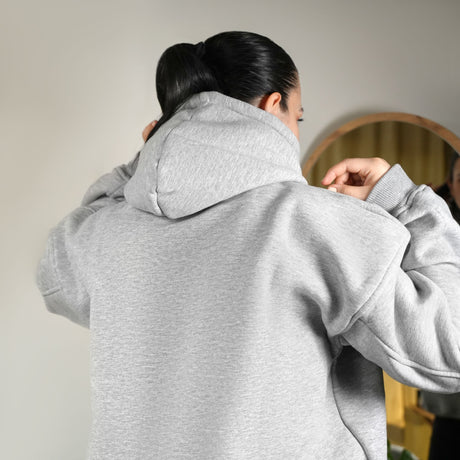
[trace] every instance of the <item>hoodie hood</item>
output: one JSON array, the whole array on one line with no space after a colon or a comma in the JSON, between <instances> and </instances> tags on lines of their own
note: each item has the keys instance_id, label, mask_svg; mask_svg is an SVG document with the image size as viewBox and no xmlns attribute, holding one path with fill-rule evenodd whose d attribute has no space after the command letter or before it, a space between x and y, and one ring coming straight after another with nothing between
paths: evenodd
<instances>
[{"instance_id":1,"label":"hoodie hood","mask_svg":"<svg viewBox=\"0 0 460 460\"><path fill-rule=\"evenodd\" d=\"M216 92L204 92L195 95L186 102L173 117L154 134L141 150L137 169L126 185L124 192L127 202L137 208L158 216L165 216L172 219L188 216L246 191L268 184L285 181L307 182L302 175L299 160L299 144L295 134L276 117L252 105Z\"/></svg>"}]
</instances>

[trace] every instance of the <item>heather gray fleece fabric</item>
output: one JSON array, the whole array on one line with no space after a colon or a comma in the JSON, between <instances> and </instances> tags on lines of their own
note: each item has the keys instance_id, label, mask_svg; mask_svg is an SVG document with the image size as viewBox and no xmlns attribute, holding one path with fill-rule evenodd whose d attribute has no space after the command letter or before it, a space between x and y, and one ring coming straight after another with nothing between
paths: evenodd
<instances>
[{"instance_id":1,"label":"heather gray fleece fabric","mask_svg":"<svg viewBox=\"0 0 460 460\"><path fill-rule=\"evenodd\" d=\"M446 205L426 186L415 186L397 164L378 183L366 202L308 185L300 173L298 141L279 119L249 104L212 92L195 95L146 143L139 157L98 180L87 193L81 205L52 230L38 273L38 283L48 309L91 329L93 423L89 451L90 460L211 459L386 459L385 407L381 368L404 383L436 392L460 392L460 282L460 232Z\"/></svg>"}]
</instances>

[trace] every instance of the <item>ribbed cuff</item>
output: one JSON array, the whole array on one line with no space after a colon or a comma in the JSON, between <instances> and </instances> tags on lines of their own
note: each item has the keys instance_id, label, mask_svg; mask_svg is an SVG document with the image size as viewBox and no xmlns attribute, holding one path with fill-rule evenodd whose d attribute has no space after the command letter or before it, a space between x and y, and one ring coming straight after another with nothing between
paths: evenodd
<instances>
[{"instance_id":1,"label":"ribbed cuff","mask_svg":"<svg viewBox=\"0 0 460 460\"><path fill-rule=\"evenodd\" d=\"M391 214L400 205L405 202L408 195L416 186L408 176L399 164L394 164L387 172L377 183L372 190L366 200L368 202L377 204Z\"/></svg>"}]
</instances>

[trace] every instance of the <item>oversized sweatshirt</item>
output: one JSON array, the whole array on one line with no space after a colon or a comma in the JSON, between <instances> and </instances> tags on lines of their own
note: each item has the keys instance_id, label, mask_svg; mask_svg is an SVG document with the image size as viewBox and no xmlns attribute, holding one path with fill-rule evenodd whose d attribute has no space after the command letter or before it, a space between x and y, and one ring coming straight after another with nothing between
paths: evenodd
<instances>
[{"instance_id":1,"label":"oversized sweatshirt","mask_svg":"<svg viewBox=\"0 0 460 460\"><path fill-rule=\"evenodd\" d=\"M415 186L397 164L381 178L365 202L307 184L300 170L298 140L278 118L251 105L212 91L193 96L145 145L137 158L99 179L86 193L81 206L64 218L50 233L45 253L38 266L38 283L48 309L90 329L93 417L88 459L97 460L197 459L201 460L374 459L386 459L386 422L382 370L403 383L435 392L460 392L460 232L445 203L427 186Z\"/></svg>"},{"instance_id":2,"label":"oversized sweatshirt","mask_svg":"<svg viewBox=\"0 0 460 460\"><path fill-rule=\"evenodd\" d=\"M421 406L439 417L455 419L460 420L460 393L449 394L445 394L423 391L421 393ZM449 205L450 210L454 219L460 226L460 210L453 198Z\"/></svg>"}]
</instances>

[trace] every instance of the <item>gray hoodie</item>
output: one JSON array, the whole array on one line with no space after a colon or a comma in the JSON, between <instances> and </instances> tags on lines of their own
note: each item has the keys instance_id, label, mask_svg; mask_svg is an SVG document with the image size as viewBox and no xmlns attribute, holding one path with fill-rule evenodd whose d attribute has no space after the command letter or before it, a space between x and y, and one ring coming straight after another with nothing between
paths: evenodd
<instances>
[{"instance_id":1,"label":"gray hoodie","mask_svg":"<svg viewBox=\"0 0 460 460\"><path fill-rule=\"evenodd\" d=\"M90 328L93 420L89 452L90 460L209 459L386 459L386 419L381 368L403 383L431 391L460 392L460 259L460 232L445 203L426 186L415 186L397 164L374 187L366 202L308 185L300 172L298 140L280 120L258 108L215 92L196 94L144 146L139 157L99 179L86 193L82 204L53 229L38 270L38 283L49 310Z\"/></svg>"}]
</instances>

